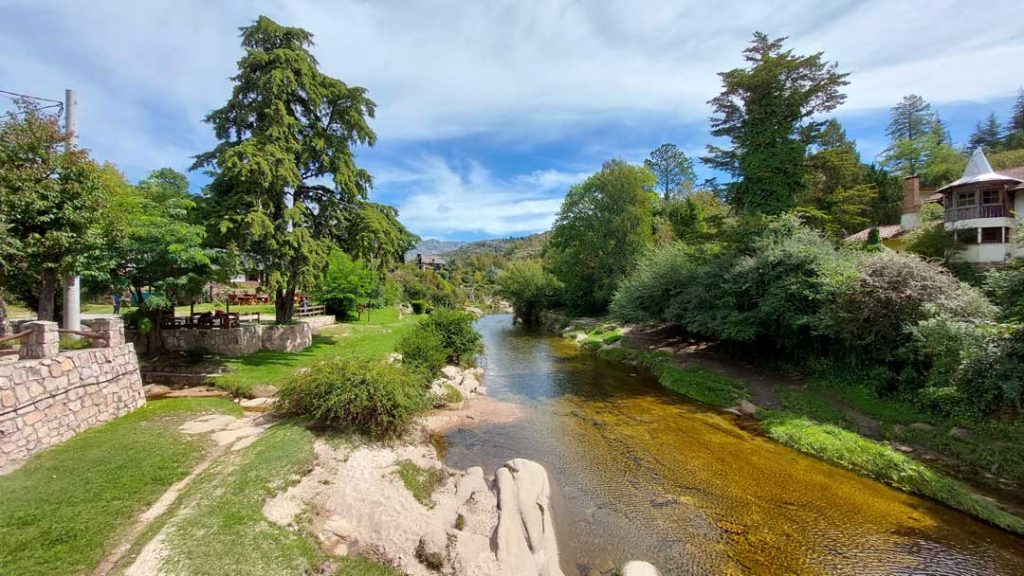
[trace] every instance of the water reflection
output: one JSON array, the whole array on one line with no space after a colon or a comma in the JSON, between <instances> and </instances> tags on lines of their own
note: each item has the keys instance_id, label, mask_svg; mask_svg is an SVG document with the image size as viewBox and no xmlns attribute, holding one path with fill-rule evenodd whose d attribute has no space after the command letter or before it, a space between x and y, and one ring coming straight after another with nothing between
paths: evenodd
<instances>
[{"instance_id":1,"label":"water reflection","mask_svg":"<svg viewBox=\"0 0 1024 576\"><path fill-rule=\"evenodd\" d=\"M491 470L514 456L535 459L548 467L556 490L554 505L564 566L568 573L606 573L632 558L651 560L668 574L1024 574L1024 540L922 499L915 498L803 456L741 429L729 418L687 402L667 392L643 371L579 354L574 346L542 334L512 327L510 316L490 316L478 322L488 351L481 361L489 396L521 404L525 417L513 423L453 431L449 436L449 464L459 467L482 465Z\"/></svg>"}]
</instances>

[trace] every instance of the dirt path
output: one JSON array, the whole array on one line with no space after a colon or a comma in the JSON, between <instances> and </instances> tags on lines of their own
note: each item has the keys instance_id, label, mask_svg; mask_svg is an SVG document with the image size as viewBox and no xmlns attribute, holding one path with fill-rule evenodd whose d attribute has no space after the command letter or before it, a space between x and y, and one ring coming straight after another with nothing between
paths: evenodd
<instances>
[{"instance_id":1,"label":"dirt path","mask_svg":"<svg viewBox=\"0 0 1024 576\"><path fill-rule=\"evenodd\" d=\"M270 416L257 413L248 413L242 418L219 414L205 415L189 421L178 428L181 433L189 435L206 434L215 445L207 456L184 478L173 485L148 509L139 515L131 529L121 538L116 546L103 559L93 572L93 576L106 576L111 573L136 541L152 523L168 511L183 491L205 470L214 462L229 452L239 450L249 445L273 423ZM145 554L146 550L160 549L160 545L150 542L144 549L132 568L146 567L135 573L155 574L159 564L158 559L150 558L153 554Z\"/></svg>"}]
</instances>

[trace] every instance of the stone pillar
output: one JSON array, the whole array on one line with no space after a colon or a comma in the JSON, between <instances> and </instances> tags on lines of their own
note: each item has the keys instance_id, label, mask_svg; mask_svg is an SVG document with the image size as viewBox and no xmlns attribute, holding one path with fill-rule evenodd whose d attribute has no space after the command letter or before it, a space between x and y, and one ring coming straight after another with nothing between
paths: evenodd
<instances>
[{"instance_id":1,"label":"stone pillar","mask_svg":"<svg viewBox=\"0 0 1024 576\"><path fill-rule=\"evenodd\" d=\"M31 330L30 334L22 338L19 353L19 359L38 359L56 357L59 352L59 340L58 323L49 321L32 321L22 325L20 330Z\"/></svg>"},{"instance_id":2,"label":"stone pillar","mask_svg":"<svg viewBox=\"0 0 1024 576\"><path fill-rule=\"evenodd\" d=\"M86 321L91 331L101 335L105 343L104 346L109 348L120 347L125 343L123 320L121 318L109 317L104 318L99 318Z\"/></svg>"}]
</instances>

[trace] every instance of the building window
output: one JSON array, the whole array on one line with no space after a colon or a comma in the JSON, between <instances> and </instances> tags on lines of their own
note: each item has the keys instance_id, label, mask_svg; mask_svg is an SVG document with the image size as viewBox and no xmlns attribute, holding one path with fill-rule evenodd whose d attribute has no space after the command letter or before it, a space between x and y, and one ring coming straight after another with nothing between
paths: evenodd
<instances>
[{"instance_id":1,"label":"building window","mask_svg":"<svg viewBox=\"0 0 1024 576\"><path fill-rule=\"evenodd\" d=\"M964 229L960 229L956 231L956 238L960 243L967 244L978 244L978 239L977 228L966 228Z\"/></svg>"},{"instance_id":2,"label":"building window","mask_svg":"<svg viewBox=\"0 0 1024 576\"><path fill-rule=\"evenodd\" d=\"M981 243L985 244L1002 243L1004 242L1003 237L1004 231L1004 227L987 227L981 229Z\"/></svg>"},{"instance_id":3,"label":"building window","mask_svg":"<svg viewBox=\"0 0 1024 576\"><path fill-rule=\"evenodd\" d=\"M977 205L977 196L975 192L971 191L967 192L958 192L956 203L957 207L969 207Z\"/></svg>"},{"instance_id":4,"label":"building window","mask_svg":"<svg viewBox=\"0 0 1024 576\"><path fill-rule=\"evenodd\" d=\"M1000 194L1000 190L986 190L982 192L982 203L986 205L996 205L1001 204Z\"/></svg>"}]
</instances>

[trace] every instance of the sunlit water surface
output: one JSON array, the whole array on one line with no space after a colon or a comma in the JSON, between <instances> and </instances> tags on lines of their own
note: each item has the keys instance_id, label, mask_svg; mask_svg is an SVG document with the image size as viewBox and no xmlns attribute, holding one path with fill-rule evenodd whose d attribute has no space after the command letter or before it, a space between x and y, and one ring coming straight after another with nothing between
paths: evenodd
<instances>
[{"instance_id":1,"label":"sunlit water surface","mask_svg":"<svg viewBox=\"0 0 1024 576\"><path fill-rule=\"evenodd\" d=\"M547 467L556 493L553 503L563 567L568 574L607 574L630 558L651 561L666 574L851 574L1024 575L1024 540L926 500L916 498L804 456L740 428L733 418L688 402L662 389L652 377L637 369L578 353L575 346L549 335L512 326L510 315L493 315L478 321L487 349L481 360L488 396L521 405L524 417L514 423L455 430L449 435L447 463L458 468L480 465L492 470L515 456L536 460Z\"/></svg>"}]
</instances>

